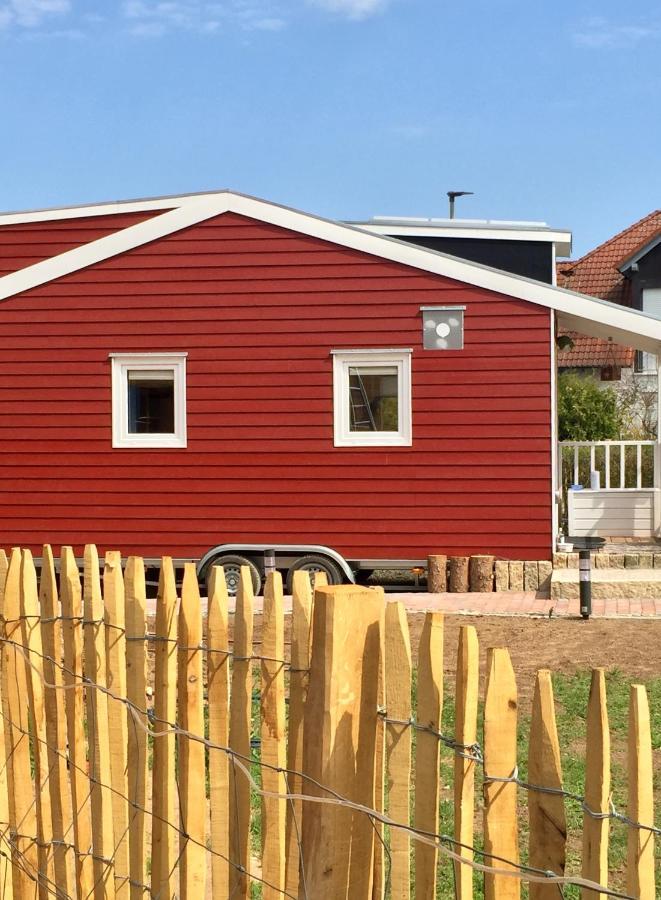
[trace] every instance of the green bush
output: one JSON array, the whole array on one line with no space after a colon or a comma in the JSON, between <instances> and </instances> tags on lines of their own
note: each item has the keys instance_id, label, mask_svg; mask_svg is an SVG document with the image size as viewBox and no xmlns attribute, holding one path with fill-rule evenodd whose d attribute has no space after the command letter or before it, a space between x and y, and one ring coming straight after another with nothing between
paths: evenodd
<instances>
[{"instance_id":1,"label":"green bush","mask_svg":"<svg viewBox=\"0 0 661 900\"><path fill-rule=\"evenodd\" d=\"M579 441L614 440L620 439L623 429L623 417L618 402L616 392L611 388L602 388L591 378L573 374L562 374L558 380L558 418L559 440Z\"/></svg>"}]
</instances>

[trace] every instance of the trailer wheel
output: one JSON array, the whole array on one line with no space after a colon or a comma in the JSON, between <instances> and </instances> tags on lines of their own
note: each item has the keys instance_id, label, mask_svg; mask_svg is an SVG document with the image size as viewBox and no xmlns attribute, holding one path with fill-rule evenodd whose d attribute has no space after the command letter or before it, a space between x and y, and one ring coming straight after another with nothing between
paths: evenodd
<instances>
[{"instance_id":1,"label":"trailer wheel","mask_svg":"<svg viewBox=\"0 0 661 900\"><path fill-rule=\"evenodd\" d=\"M229 596L236 596L239 587L240 579L240 570L242 566L248 567L250 571L254 593L259 594L261 588L262 580L260 573L255 565L249 558L238 555L229 554L218 556L212 560L207 569L207 580L213 566L223 566Z\"/></svg>"},{"instance_id":2,"label":"trailer wheel","mask_svg":"<svg viewBox=\"0 0 661 900\"><path fill-rule=\"evenodd\" d=\"M296 571L304 570L308 572L312 583L314 574L318 572L324 572L327 577L329 585L336 585L344 583L345 579L344 575L339 566L333 560L321 555L310 554L301 557L288 569L286 581L287 592L291 593L293 585L293 576Z\"/></svg>"}]
</instances>

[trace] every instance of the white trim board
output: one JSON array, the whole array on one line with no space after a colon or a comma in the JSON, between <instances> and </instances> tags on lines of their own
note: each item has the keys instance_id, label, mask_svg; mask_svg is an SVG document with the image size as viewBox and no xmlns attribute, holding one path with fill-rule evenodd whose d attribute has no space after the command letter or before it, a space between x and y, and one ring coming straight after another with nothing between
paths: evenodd
<instances>
[{"instance_id":1,"label":"white trim board","mask_svg":"<svg viewBox=\"0 0 661 900\"><path fill-rule=\"evenodd\" d=\"M189 197L179 207L150 219L0 278L0 301L130 250L226 212L231 212L428 272L555 310L559 313L559 326L591 336L610 337L617 343L656 353L661 352L661 322L638 311L547 284L406 243L398 240L236 193L225 192Z\"/></svg>"},{"instance_id":2,"label":"white trim board","mask_svg":"<svg viewBox=\"0 0 661 900\"><path fill-rule=\"evenodd\" d=\"M654 249L661 243L661 232L650 239L641 247L637 250L622 263L618 267L619 272L624 273Z\"/></svg>"},{"instance_id":3,"label":"white trim board","mask_svg":"<svg viewBox=\"0 0 661 900\"><path fill-rule=\"evenodd\" d=\"M211 196L216 196L223 191L207 192L183 195L167 195L162 197L100 202L91 204L85 204L68 207L56 207L44 209L0 213L0 226L27 224L36 222L57 221L72 219L153 211L171 210L196 201L202 197Z\"/></svg>"},{"instance_id":4,"label":"white trim board","mask_svg":"<svg viewBox=\"0 0 661 900\"><path fill-rule=\"evenodd\" d=\"M542 243L551 243L560 256L569 256L571 252L572 238L571 232L554 229L542 226L498 226L491 224L464 224L459 220L454 220L457 224L405 224L393 222L392 224L369 221L364 223L351 221L345 223L373 233L395 237L428 237L488 240L536 241Z\"/></svg>"}]
</instances>

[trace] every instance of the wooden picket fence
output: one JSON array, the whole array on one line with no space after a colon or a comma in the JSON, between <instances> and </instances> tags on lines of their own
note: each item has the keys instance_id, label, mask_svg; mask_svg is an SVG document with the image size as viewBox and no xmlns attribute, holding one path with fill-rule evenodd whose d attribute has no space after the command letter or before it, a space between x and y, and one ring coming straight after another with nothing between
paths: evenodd
<instances>
[{"instance_id":1,"label":"wooden picket fence","mask_svg":"<svg viewBox=\"0 0 661 900\"><path fill-rule=\"evenodd\" d=\"M314 598L306 572L296 574L288 645L280 575L267 577L260 639L255 641L252 584L244 569L232 630L222 569L213 570L205 625L194 565L187 565L179 598L171 559L163 559L153 631L148 619L143 561L107 552L102 574L95 546L85 548L82 581L71 547L62 549L58 581L50 547L44 548L40 584L30 551L0 552L1 727L0 732L0 896L6 900L42 898L248 898L257 884L263 898L435 900L441 866L453 867L455 898L472 899L477 878L483 879L485 900L519 899L524 882L532 900L558 899L567 883L578 885L589 900L607 896L609 831L611 824L609 734L603 669L594 670L587 714L587 759L581 872L567 874L565 803L550 672L538 672L531 719L527 783L520 781L517 768L517 687L507 649L488 650L482 741L478 741L479 660L477 634L471 625L460 629L456 677L454 734L442 734L444 617L429 612L420 637L414 707L412 649L403 605L386 602L380 589L315 584ZM628 760L629 806L619 825L628 829L627 897L655 898L650 716L644 687L632 685ZM454 834L439 835L440 753L454 760ZM483 769L484 815L481 834L475 834L475 792L477 767ZM527 860L522 865L519 850L519 799L527 802Z\"/></svg>"}]
</instances>

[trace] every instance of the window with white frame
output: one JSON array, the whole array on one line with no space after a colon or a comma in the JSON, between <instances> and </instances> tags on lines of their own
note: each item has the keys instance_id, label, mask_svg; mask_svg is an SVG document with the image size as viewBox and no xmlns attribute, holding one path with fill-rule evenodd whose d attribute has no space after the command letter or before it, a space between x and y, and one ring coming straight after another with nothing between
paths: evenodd
<instances>
[{"instance_id":1,"label":"window with white frame","mask_svg":"<svg viewBox=\"0 0 661 900\"><path fill-rule=\"evenodd\" d=\"M656 318L661 319L661 288L645 288L642 292L642 311L647 314ZM658 362L656 355L645 351L637 351L635 359L634 369L636 373L648 375L656 375Z\"/></svg>"},{"instance_id":2,"label":"window with white frame","mask_svg":"<svg viewBox=\"0 0 661 900\"><path fill-rule=\"evenodd\" d=\"M411 349L385 349L381 350L333 350L334 414L334 444L339 447L370 446L410 446L412 442L411 385Z\"/></svg>"},{"instance_id":3,"label":"window with white frame","mask_svg":"<svg viewBox=\"0 0 661 900\"><path fill-rule=\"evenodd\" d=\"M145 354L111 354L112 374L112 446L119 448L181 448L187 446L186 423L186 353L149 353Z\"/></svg>"}]
</instances>

